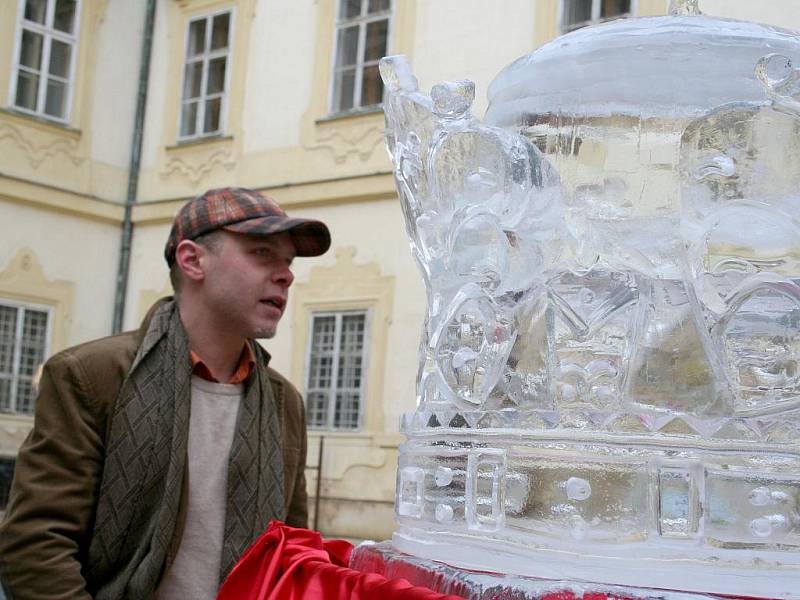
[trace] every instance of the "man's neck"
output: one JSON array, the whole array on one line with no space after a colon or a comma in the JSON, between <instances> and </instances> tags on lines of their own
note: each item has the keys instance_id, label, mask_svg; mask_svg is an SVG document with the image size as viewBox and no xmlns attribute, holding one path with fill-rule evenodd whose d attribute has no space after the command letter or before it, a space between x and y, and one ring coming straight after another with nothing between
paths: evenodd
<instances>
[{"instance_id":1,"label":"man's neck","mask_svg":"<svg viewBox=\"0 0 800 600\"><path fill-rule=\"evenodd\" d=\"M246 340L238 335L232 335L224 323L216 323L190 306L178 302L178 309L180 318L188 337L190 349L198 355L216 380L224 382L230 380L237 368Z\"/></svg>"}]
</instances>

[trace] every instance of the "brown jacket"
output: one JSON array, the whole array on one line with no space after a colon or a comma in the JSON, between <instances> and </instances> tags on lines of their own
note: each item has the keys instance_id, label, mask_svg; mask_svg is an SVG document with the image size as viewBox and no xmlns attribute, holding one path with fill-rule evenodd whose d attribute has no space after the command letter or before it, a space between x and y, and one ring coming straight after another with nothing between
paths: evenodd
<instances>
[{"instance_id":1,"label":"brown jacket","mask_svg":"<svg viewBox=\"0 0 800 600\"><path fill-rule=\"evenodd\" d=\"M36 409L34 427L20 449L5 520L0 527L0 577L10 600L38 599L88 599L87 584L82 570L91 539L104 459L104 451L114 403L148 326L147 319L140 329L73 347L53 356L44 366ZM307 502L305 477L306 435L302 397L288 381L272 369L267 370L279 406L283 406L283 448L286 524L302 527L307 526ZM183 497L168 561L172 558L180 540L186 501Z\"/></svg>"}]
</instances>

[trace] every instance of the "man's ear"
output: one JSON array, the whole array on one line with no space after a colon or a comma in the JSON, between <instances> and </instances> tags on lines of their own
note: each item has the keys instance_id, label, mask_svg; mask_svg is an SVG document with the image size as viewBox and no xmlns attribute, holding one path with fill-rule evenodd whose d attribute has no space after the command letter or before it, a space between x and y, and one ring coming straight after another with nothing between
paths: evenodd
<instances>
[{"instance_id":1,"label":"man's ear","mask_svg":"<svg viewBox=\"0 0 800 600\"><path fill-rule=\"evenodd\" d=\"M186 278L195 281L200 281L204 278L203 257L207 250L202 246L190 240L182 240L176 248L175 259L178 266Z\"/></svg>"}]
</instances>

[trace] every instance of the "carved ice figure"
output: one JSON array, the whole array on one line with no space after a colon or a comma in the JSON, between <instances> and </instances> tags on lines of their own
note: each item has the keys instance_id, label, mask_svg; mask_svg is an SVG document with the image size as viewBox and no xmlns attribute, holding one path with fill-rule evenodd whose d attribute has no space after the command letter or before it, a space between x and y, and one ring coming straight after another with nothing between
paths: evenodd
<instances>
[{"instance_id":1,"label":"carved ice figure","mask_svg":"<svg viewBox=\"0 0 800 600\"><path fill-rule=\"evenodd\" d=\"M797 73L788 57L770 53L757 62L754 70L770 101L726 104L687 125L681 140L682 204L684 229L689 245L689 265L713 335L721 342L737 414L763 414L800 401L800 221L800 105L794 97L800 90Z\"/></svg>"},{"instance_id":2,"label":"carved ice figure","mask_svg":"<svg viewBox=\"0 0 800 600\"><path fill-rule=\"evenodd\" d=\"M673 0L671 16L623 20L571 32L509 65L491 84L484 123L469 113L476 89L468 80L444 83L423 94L402 56L383 59L387 139L413 252L425 280L428 306L421 344L417 409L403 417L397 488L398 531L392 542L404 551L465 566L528 575L672 588L678 576L693 590L757 596L796 597L800 584L800 72L791 65L800 59L800 38L781 29L701 16L697 0Z\"/></svg>"},{"instance_id":3,"label":"carved ice figure","mask_svg":"<svg viewBox=\"0 0 800 600\"><path fill-rule=\"evenodd\" d=\"M557 179L536 149L520 135L483 125L469 113L474 97L474 84L465 81L439 84L427 96L421 93L403 57L391 57L380 63L387 90L387 144L396 168L395 172L413 251L425 278L429 303L422 350L426 358L421 364L419 398L424 405L450 400L455 404L482 406L498 383L517 333L519 319L525 319L518 295L543 285L543 273L554 264L561 247L555 225L559 224Z\"/></svg>"}]
</instances>

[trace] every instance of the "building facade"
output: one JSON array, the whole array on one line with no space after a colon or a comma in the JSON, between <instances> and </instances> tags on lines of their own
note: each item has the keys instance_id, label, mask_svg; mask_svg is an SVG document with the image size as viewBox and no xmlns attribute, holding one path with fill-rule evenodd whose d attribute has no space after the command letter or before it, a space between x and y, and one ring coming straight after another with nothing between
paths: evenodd
<instances>
[{"instance_id":1,"label":"building facade","mask_svg":"<svg viewBox=\"0 0 800 600\"><path fill-rule=\"evenodd\" d=\"M71 345L137 326L152 302L171 291L162 252L173 216L186 200L211 187L236 185L254 188L274 197L290 213L324 220L332 231L333 249L322 258L297 261L290 301L277 337L264 342L274 362L306 395L309 430L308 482L317 525L327 535L383 539L392 533L399 416L414 407L418 340L424 314L424 288L410 253L384 142L378 58L387 54L407 54L423 89L444 80L468 78L476 82L475 113L483 114L487 85L502 67L559 34L590 23L621 16L665 14L668 0L501 0L490 5L476 0L201 0L0 0L0 61L9 66L0 80L0 511L4 506L16 451L32 425L37 369L48 356ZM800 30L800 10L793 0L701 0L702 11Z\"/></svg>"}]
</instances>

